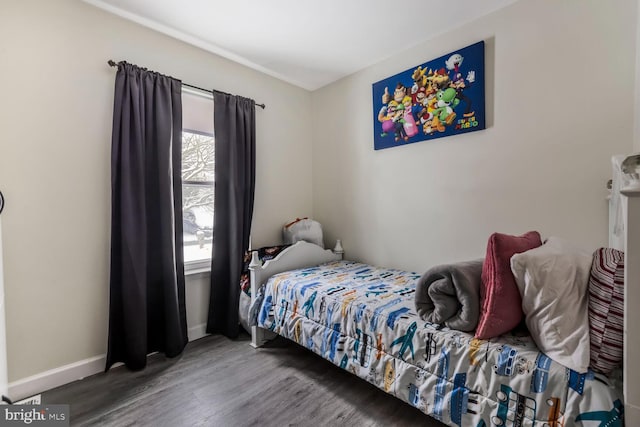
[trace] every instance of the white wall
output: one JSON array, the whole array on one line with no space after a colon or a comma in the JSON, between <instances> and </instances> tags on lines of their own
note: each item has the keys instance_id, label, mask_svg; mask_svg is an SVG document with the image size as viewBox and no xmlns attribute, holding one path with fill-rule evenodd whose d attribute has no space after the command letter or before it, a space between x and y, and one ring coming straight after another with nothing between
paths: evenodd
<instances>
[{"instance_id":1,"label":"white wall","mask_svg":"<svg viewBox=\"0 0 640 427\"><path fill-rule=\"evenodd\" d=\"M313 155L314 217L323 224L328 242L341 237L348 257L378 264L423 271L438 263L484 256L487 238L492 232L521 233L534 229L545 235L559 235L590 248L607 244L606 182L610 176L610 155L632 150L637 6L635 0L616 1L616 8L607 2L575 0L524 0L404 52L390 53L390 58L313 93ZM481 40L486 40L487 130L377 151L373 150L371 83Z\"/></svg>"},{"instance_id":2,"label":"white wall","mask_svg":"<svg viewBox=\"0 0 640 427\"><path fill-rule=\"evenodd\" d=\"M208 317L208 310L210 294L210 277L209 273L199 273L186 276L186 285L185 298L188 333L188 337L190 341L203 337L206 333L206 325Z\"/></svg>"},{"instance_id":3,"label":"white wall","mask_svg":"<svg viewBox=\"0 0 640 427\"><path fill-rule=\"evenodd\" d=\"M110 144L115 70L106 65L107 59L124 60L183 79L187 83L251 97L268 105L265 110L257 109L258 145L257 185L253 233L254 245L263 245L279 241L281 225L289 218L311 214L311 97L308 92L121 19L77 0L40 1L34 0L3 0L0 16L0 67L2 71L0 107L0 183L7 200L3 221L9 382L106 353L107 334L110 197ZM203 308L196 304L204 298L203 280L201 276L187 284L187 301L197 301L189 309L190 328L202 322Z\"/></svg>"}]
</instances>

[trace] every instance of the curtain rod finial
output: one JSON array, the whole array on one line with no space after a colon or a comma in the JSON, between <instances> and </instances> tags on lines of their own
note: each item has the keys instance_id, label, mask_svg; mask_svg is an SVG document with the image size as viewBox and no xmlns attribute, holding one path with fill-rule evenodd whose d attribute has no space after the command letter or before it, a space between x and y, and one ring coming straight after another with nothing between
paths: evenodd
<instances>
[{"instance_id":1,"label":"curtain rod finial","mask_svg":"<svg viewBox=\"0 0 640 427\"><path fill-rule=\"evenodd\" d=\"M117 63L110 59L111 60L107 60L109 61L107 62L109 66L114 67L118 65Z\"/></svg>"}]
</instances>

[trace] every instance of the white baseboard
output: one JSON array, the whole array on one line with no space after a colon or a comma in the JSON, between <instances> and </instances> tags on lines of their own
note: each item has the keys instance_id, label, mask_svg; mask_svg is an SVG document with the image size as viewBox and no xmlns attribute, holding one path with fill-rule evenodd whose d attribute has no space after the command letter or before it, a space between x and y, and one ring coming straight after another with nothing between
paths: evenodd
<instances>
[{"instance_id":1,"label":"white baseboard","mask_svg":"<svg viewBox=\"0 0 640 427\"><path fill-rule=\"evenodd\" d=\"M206 331L206 323L203 323L189 328L187 332L188 332L188 339L189 341L193 341L201 338L205 336L209 335Z\"/></svg>"},{"instance_id":2,"label":"white baseboard","mask_svg":"<svg viewBox=\"0 0 640 427\"><path fill-rule=\"evenodd\" d=\"M18 401L13 401L13 404L22 405L39 405L42 403L41 398L41 394L38 394Z\"/></svg>"},{"instance_id":3,"label":"white baseboard","mask_svg":"<svg viewBox=\"0 0 640 427\"><path fill-rule=\"evenodd\" d=\"M31 376L9 383L8 388L9 397L14 401L23 399L63 385L104 371L106 363L106 355L100 355L56 368ZM188 340L192 341L206 336L206 323L194 326L188 329ZM116 363L111 367L116 367L122 365L122 363Z\"/></svg>"},{"instance_id":4,"label":"white baseboard","mask_svg":"<svg viewBox=\"0 0 640 427\"><path fill-rule=\"evenodd\" d=\"M101 355L66 365L9 383L9 397L13 400L19 400L71 382L104 371L106 360L106 355Z\"/></svg>"}]
</instances>

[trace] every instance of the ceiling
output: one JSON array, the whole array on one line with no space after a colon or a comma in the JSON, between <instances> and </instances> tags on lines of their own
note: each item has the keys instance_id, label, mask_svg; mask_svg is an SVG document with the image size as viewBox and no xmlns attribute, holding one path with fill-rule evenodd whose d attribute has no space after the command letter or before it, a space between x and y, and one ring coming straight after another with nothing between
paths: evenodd
<instances>
[{"instance_id":1,"label":"ceiling","mask_svg":"<svg viewBox=\"0 0 640 427\"><path fill-rule=\"evenodd\" d=\"M314 90L380 61L394 54L513 3L518 0L456 0L452 1L418 0L270 0L82 0L88 3L135 22L306 89Z\"/></svg>"}]
</instances>

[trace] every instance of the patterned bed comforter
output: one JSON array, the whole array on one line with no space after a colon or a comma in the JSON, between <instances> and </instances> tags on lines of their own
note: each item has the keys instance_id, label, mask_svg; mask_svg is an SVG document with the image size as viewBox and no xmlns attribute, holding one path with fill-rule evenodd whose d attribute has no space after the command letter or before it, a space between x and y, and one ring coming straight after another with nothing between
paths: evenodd
<instances>
[{"instance_id":1,"label":"patterned bed comforter","mask_svg":"<svg viewBox=\"0 0 640 427\"><path fill-rule=\"evenodd\" d=\"M258 325L294 341L448 425L467 426L503 425L512 426L622 426L623 407L619 393L608 378L594 373L578 374L551 360L539 351L529 336L505 335L496 340L485 341L476 339L470 334L439 327L421 320L414 310L415 283L421 275L393 269L383 269L348 261L339 261L320 266L283 273L272 277L266 285L264 300L258 314Z\"/></svg>"}]
</instances>

